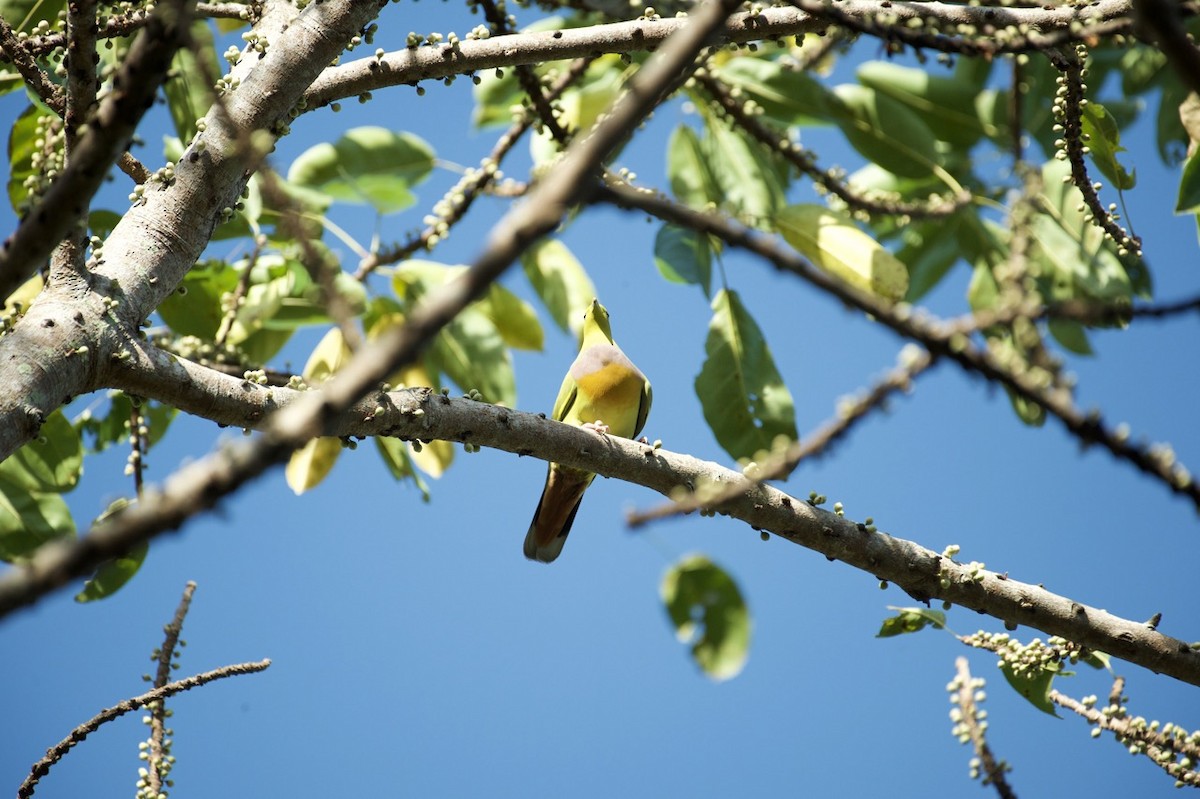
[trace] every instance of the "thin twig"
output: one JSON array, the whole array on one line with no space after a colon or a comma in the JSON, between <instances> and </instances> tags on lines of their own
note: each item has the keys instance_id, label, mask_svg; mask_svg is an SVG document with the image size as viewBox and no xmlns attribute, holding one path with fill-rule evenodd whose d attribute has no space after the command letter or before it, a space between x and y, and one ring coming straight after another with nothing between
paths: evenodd
<instances>
[{"instance_id":1,"label":"thin twig","mask_svg":"<svg viewBox=\"0 0 1200 799\"><path fill-rule=\"evenodd\" d=\"M982 766L981 773L983 785L994 785L1000 799L1016 799L1016 795L1004 776L1011 768L1004 762L996 759L986 739L982 713L977 706L975 699L976 688L980 686L971 675L967 658L961 656L956 658L956 681L958 688L954 698L961 715L956 730L961 725L962 733L971 744Z\"/></svg>"},{"instance_id":2,"label":"thin twig","mask_svg":"<svg viewBox=\"0 0 1200 799\"><path fill-rule=\"evenodd\" d=\"M435 207L447 206L437 222L426 227L403 244L372 254L363 260L354 276L358 280L363 280L378 267L405 260L419 250L432 248L435 243L445 238L450 228L463 218L478 196L490 188L504 159L521 137L531 127L533 116L524 111L497 140L491 151L477 169L471 170L447 192ZM552 102L584 74L593 59L581 58L575 60L546 93L547 100Z\"/></svg>"},{"instance_id":3,"label":"thin twig","mask_svg":"<svg viewBox=\"0 0 1200 799\"><path fill-rule=\"evenodd\" d=\"M196 587L195 581L190 581L186 584L172 621L164 628L164 640L157 653L158 666L154 680L154 687L159 690L168 684L176 650L184 621L192 600ZM147 779L151 796L159 796L162 780L165 772L164 765L166 730L166 712L164 700L151 703L150 721L151 733L148 750L147 771Z\"/></svg>"},{"instance_id":4,"label":"thin twig","mask_svg":"<svg viewBox=\"0 0 1200 799\"><path fill-rule=\"evenodd\" d=\"M894 195L895 199L860 193L830 170L818 168L812 154L784 134L769 128L747 112L742 101L734 97L723 82L708 74L697 74L696 81L709 95L717 106L739 127L810 177L814 182L842 200L851 208L873 214L905 216L915 219L944 217L954 214L972 201L971 193L965 190L946 196L936 196L923 200L906 200Z\"/></svg>"},{"instance_id":5,"label":"thin twig","mask_svg":"<svg viewBox=\"0 0 1200 799\"><path fill-rule=\"evenodd\" d=\"M688 513L706 507L717 507L745 491L755 483L786 477L803 460L824 454L873 411L884 407L891 394L910 391L913 379L929 368L934 363L927 351L901 353L902 364L877 381L865 395L839 404L837 415L809 436L802 436L782 451L757 464L744 480L697 489L684 497L649 510L630 513L625 520L632 529L653 521Z\"/></svg>"},{"instance_id":6,"label":"thin twig","mask_svg":"<svg viewBox=\"0 0 1200 799\"><path fill-rule=\"evenodd\" d=\"M26 799L34 794L35 786L42 777L76 745L101 726L106 723L149 704L220 679L263 671L271 665L269 658L258 662L250 662L226 666L177 681L130 699L125 700L110 708L103 710L91 719L75 728L68 736L46 752L46 756L33 765L30 776L23 781L17 792L18 799Z\"/></svg>"},{"instance_id":7,"label":"thin twig","mask_svg":"<svg viewBox=\"0 0 1200 799\"><path fill-rule=\"evenodd\" d=\"M896 306L856 289L818 269L790 248L717 214L695 211L654 193L612 183L596 190L593 199L625 208L636 209L682 227L714 235L729 244L759 255L776 267L792 273L839 300L866 313L900 335L920 343L936 357L944 357L1027 400L1059 419L1070 433L1084 445L1099 444L1120 460L1127 462L1200 508L1200 485L1168 449L1132 442L1126 433L1106 426L1098 411L1079 411L1064 390L1047 390L1028 375L1009 370L987 352L975 347L965 335L942 329L938 324L913 313L907 305Z\"/></svg>"},{"instance_id":8,"label":"thin twig","mask_svg":"<svg viewBox=\"0 0 1200 799\"><path fill-rule=\"evenodd\" d=\"M0 248L0 296L8 296L27 279L71 228L86 215L88 202L101 185L110 165L117 159L142 116L151 105L157 89L165 77L175 53L187 40L192 0L172 0L158 5L150 21L137 38L113 80L114 88L101 104L63 171Z\"/></svg>"}]
</instances>

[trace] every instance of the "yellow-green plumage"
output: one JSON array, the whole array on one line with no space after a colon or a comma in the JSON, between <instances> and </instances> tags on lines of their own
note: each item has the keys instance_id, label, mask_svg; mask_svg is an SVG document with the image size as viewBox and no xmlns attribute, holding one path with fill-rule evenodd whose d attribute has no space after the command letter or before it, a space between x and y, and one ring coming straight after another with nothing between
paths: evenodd
<instances>
[{"instance_id":1,"label":"yellow-green plumage","mask_svg":"<svg viewBox=\"0 0 1200 799\"><path fill-rule=\"evenodd\" d=\"M607 310L594 299L585 314L580 351L563 381L552 415L556 420L575 425L599 423L606 426L609 434L629 438L635 438L644 427L652 399L650 382L613 342ZM550 462L542 496L525 539L524 551L527 558L548 563L558 557L569 533L584 492L596 475L592 473Z\"/></svg>"}]
</instances>

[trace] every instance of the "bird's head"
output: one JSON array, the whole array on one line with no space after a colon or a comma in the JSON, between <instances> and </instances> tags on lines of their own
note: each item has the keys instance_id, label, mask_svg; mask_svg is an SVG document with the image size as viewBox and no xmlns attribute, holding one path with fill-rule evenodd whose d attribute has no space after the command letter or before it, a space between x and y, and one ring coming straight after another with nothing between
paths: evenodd
<instances>
[{"instance_id":1,"label":"bird's head","mask_svg":"<svg viewBox=\"0 0 1200 799\"><path fill-rule=\"evenodd\" d=\"M608 343L613 343L608 311L595 297L590 304L585 314L584 322L581 332L583 342L590 338L601 334Z\"/></svg>"}]
</instances>

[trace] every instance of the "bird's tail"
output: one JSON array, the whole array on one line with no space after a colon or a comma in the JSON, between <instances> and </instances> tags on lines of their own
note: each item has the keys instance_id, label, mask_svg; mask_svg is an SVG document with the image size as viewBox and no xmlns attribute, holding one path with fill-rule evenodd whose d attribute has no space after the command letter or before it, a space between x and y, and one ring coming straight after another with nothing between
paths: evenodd
<instances>
[{"instance_id":1,"label":"bird's tail","mask_svg":"<svg viewBox=\"0 0 1200 799\"><path fill-rule=\"evenodd\" d=\"M561 470L551 467L548 472L547 481L524 542L524 553L527 558L545 563L553 562L560 554L573 524L585 490L595 475Z\"/></svg>"}]
</instances>

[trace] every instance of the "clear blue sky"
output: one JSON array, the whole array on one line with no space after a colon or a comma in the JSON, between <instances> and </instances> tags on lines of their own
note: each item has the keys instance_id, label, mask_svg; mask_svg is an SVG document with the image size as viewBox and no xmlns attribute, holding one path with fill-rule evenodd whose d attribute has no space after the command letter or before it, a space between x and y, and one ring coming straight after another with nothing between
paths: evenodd
<instances>
[{"instance_id":1,"label":"clear blue sky","mask_svg":"<svg viewBox=\"0 0 1200 799\"><path fill-rule=\"evenodd\" d=\"M155 543L142 573L112 600L79 607L67 591L0 623L0 783L14 787L44 750L102 707L145 690L141 679L187 579L200 584L185 629L182 675L269 656L269 671L219 683L174 699L176 797L337 795L351 791L390 796L484 796L971 795L967 749L951 739L946 687L960 653L987 682L991 740L1020 796L1169 795L1172 783L1145 759L1128 757L1109 737L1092 741L1083 722L1041 715L1007 688L988 653L968 651L943 632L880 641L873 637L889 606L914 604L896 588L880 591L870 576L728 520L691 517L630 535L622 524L625 510L657 504L657 494L603 479L590 489L563 557L551 567L526 562L520 546L544 478L544 463L497 452L461 453L426 505L411 486L394 484L366 441L313 493L294 499L278 469L212 513ZM1018 423L1004 395L946 364L920 380L915 393L867 423L829 458L801 467L783 488L798 497L816 489L887 531L936 549L960 543L961 556L1125 617L1142 620L1161 610L1163 632L1196 641L1198 524L1193 508L1099 451L1084 452L1053 422L1035 430ZM563 237L588 269L612 315L617 341L654 381L655 405L645 432L668 448L728 463L703 421L692 384L702 360L709 306L699 289L664 284L650 260L655 225L602 208L577 219ZM832 416L836 400L892 365L901 341L821 295L737 253L728 254L725 273L760 322L795 399L801 432ZM1200 365L1194 318L1093 335L1097 357L1070 361L1080 379L1079 398L1152 440L1170 440L1185 463L1200 464L1194 397ZM745 673L718 685L700 675L668 626L656 592L665 567L692 550L706 552L738 578L754 616L754 640ZM446 160L471 166L490 149L494 134L469 132L469 81L432 86L419 102L408 86L299 120L275 157L281 170L309 144L355 125L379 124L425 136ZM1177 176L1161 166L1144 123L1127 143L1141 182L1128 200L1163 300L1193 293L1198 287L1195 222L1171 216ZM39 787L38 796L131 797L144 729L135 715L103 728L56 767ZM548 322L545 352L515 354L520 409L548 412L575 345ZM1198 691L1119 662L1136 713L1200 727ZM84 483L68 500L81 525L130 487L119 451L87 462ZM230 433L203 421L180 420L149 458L155 480ZM660 111L622 160L647 184L662 186L665 136L683 116L678 102ZM467 30L479 21L454 4L405 3L388 8L398 31ZM470 261L502 206L490 201L432 257L449 263ZM384 222L383 239L400 240L455 176L443 170L419 190L422 206ZM960 312L969 271L961 267L931 299L940 312ZM1057 686L1076 696L1108 693L1108 676L1089 670ZM958 633L1001 629L1000 623L956 608L948 623ZM813 139L827 163L858 163L829 137ZM360 209L335 217L365 242L372 232ZM158 138L148 134L140 155L153 168L161 159ZM11 95L0 101L0 116L12 120L22 104ZM288 350L298 370L315 332ZM107 207L120 208L127 188L119 175ZM532 299L518 267L504 283ZM870 41L854 51L865 59L879 54Z\"/></svg>"}]
</instances>

